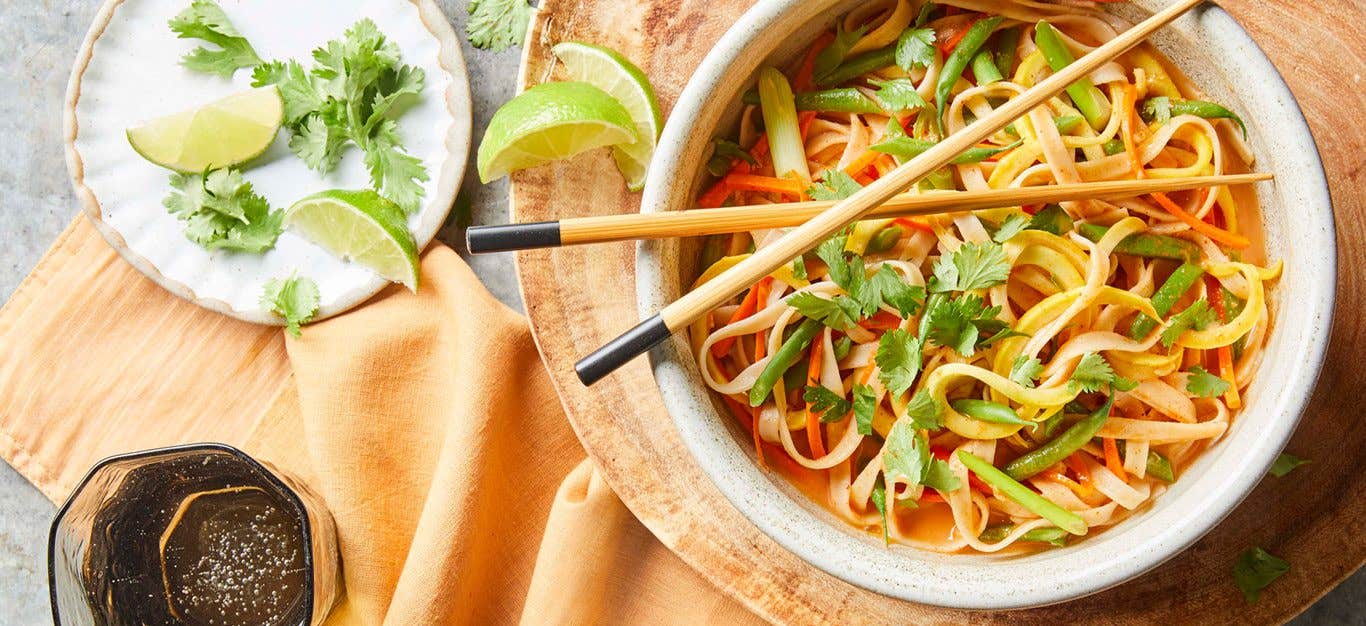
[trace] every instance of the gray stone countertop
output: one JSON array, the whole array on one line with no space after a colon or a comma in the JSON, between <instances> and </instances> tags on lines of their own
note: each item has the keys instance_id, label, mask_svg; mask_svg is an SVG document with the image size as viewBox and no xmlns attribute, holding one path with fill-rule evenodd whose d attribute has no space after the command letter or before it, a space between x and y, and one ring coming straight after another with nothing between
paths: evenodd
<instances>
[{"instance_id":1,"label":"gray stone countertop","mask_svg":"<svg viewBox=\"0 0 1366 626\"><path fill-rule=\"evenodd\" d=\"M77 204L69 184L60 139L62 106L67 78L78 48L102 0L6 0L0 3L0 40L10 42L11 53L0 58L0 162L5 164L0 170L0 218L6 226L0 232L0 301L6 300L77 211ZM9 466L0 462L0 625L24 625L50 623L45 558L47 529L56 508ZM495 108L512 96L518 57L517 50L495 53L472 49L466 42L463 50L469 71L474 107L474 137L478 140ZM1366 624L1366 573L1359 572L1291 623L1295 624ZM506 181L479 185L471 159L463 189L473 201L473 224L503 223L507 220ZM522 309L510 255L464 257L495 296L515 309ZM458 32L464 32L466 1L439 0ZM463 235L452 221L439 235L443 241L462 248Z\"/></svg>"}]
</instances>

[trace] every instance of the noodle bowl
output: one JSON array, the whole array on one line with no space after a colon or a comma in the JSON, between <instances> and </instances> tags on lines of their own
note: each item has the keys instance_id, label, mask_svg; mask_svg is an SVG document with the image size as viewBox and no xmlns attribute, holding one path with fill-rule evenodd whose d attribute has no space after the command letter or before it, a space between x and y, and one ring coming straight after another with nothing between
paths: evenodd
<instances>
[{"instance_id":1,"label":"noodle bowl","mask_svg":"<svg viewBox=\"0 0 1366 626\"><path fill-rule=\"evenodd\" d=\"M1034 554L1109 542L1103 530L1151 513L1169 496L1227 476L1210 476L1209 446L1229 437L1251 405L1262 401L1254 381L1285 320L1276 306L1282 263L1264 252L1257 197L1250 188L1213 190L860 223L711 313L656 368L674 415L693 406L668 381L682 363L714 395L750 459L850 528L868 532L866 546L897 545L964 561L975 576L1007 575L1011 568L980 572L972 553L1029 562ZM716 134L729 141L688 203L647 193L646 206L713 206L841 197L1025 89L1051 71L1057 45L1076 57L1126 28L1125 20L1083 3L949 1L927 12L916 2L845 3L843 17L808 20L811 46L770 57L774 71L760 70L757 89L731 107L734 130ZM920 192L1242 172L1260 165L1237 116L1260 116L1204 91L1148 43L1092 74L1087 88L1062 94L915 187ZM678 290L703 282L780 234L756 231L704 241L679 256ZM702 463L730 498L787 546L805 556L850 545L822 530L827 545L796 545L817 535L783 528L790 523L740 503L768 490L717 477L717 463ZM898 59L839 74L923 28L944 48L918 52L924 63ZM889 592L922 601L946 601L911 582ZM876 574L834 573L886 591ZM697 125L722 116L715 107L693 106L705 112ZM696 140L675 154L706 155ZM684 420L679 428L696 452L699 447ZM1187 542L1214 522L1183 530ZM799 137L796 159L783 135ZM1075 586L1098 589L1105 576ZM1014 605L1004 595L986 606Z\"/></svg>"}]
</instances>

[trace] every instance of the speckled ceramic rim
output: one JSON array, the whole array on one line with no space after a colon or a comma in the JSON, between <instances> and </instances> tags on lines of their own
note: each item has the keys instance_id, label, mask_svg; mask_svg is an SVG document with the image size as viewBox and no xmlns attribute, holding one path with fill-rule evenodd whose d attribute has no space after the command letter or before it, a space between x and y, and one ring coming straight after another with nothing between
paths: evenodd
<instances>
[{"instance_id":1,"label":"speckled ceramic rim","mask_svg":"<svg viewBox=\"0 0 1366 626\"><path fill-rule=\"evenodd\" d=\"M782 480L758 469L733 420L724 416L702 382L683 336L677 336L650 354L664 401L682 438L704 471L738 510L770 537L814 566L855 585L903 600L955 608L993 610L1032 607L1067 601L1120 584L1170 559L1212 529L1251 491L1288 440L1315 386L1331 328L1336 268L1335 237L1331 205L1317 149L1293 96L1269 60L1229 14L1208 4L1177 21L1155 41L1202 86L1240 106L1252 130L1252 143L1261 169L1275 172L1278 180L1257 187L1263 206L1268 255L1286 261L1286 272L1273 293L1275 321L1266 352L1269 363L1249 388L1246 407L1227 434L1161 497L1121 524L1067 547L1024 556L942 555L900 546L884 548L879 538L853 529L805 499ZM752 76L759 64L791 42L817 20L831 20L849 1L761 0L728 31L692 76L662 134L641 212L679 210L692 206L709 142L725 109L751 81L734 81L735 76ZM637 253L637 294L641 318L655 313L681 294L680 246L677 241L642 242ZM1190 55L1163 43L1177 38L1199 42L1205 67L1191 66ZM1161 4L1155 0L1140 0L1139 6L1150 10Z\"/></svg>"},{"instance_id":2,"label":"speckled ceramic rim","mask_svg":"<svg viewBox=\"0 0 1366 626\"><path fill-rule=\"evenodd\" d=\"M181 453L198 452L221 452L245 463L288 499L301 521L303 545L313 546L312 528L305 504L296 491L258 461L235 447L219 443L197 443L158 448L110 456L99 461L91 468L71 492L55 516L50 526L48 542L48 578L50 603L54 625L62 626L58 608L56 573L56 543L59 530L68 511L80 493L101 470L115 463ZM303 550L304 600L304 613L313 617L314 599L314 586L313 549Z\"/></svg>"},{"instance_id":3,"label":"speckled ceramic rim","mask_svg":"<svg viewBox=\"0 0 1366 626\"><path fill-rule=\"evenodd\" d=\"M198 297L191 286L165 276L147 259L131 250L120 233L103 220L100 202L84 181L85 165L75 143L80 129L75 110L81 96L81 81L92 57L95 44L107 28L116 11L126 0L106 0L98 12L77 55L68 83L63 116L63 141L69 173L77 197L86 215L106 241L127 261L143 274L174 295L200 306L245 321L273 325L283 325L283 319L265 312L237 310L221 299ZM439 42L439 66L453 77L443 96L452 121L444 142L449 153L429 202L441 209L429 213L413 234L419 250L423 250L435 237L449 214L462 179L471 143L472 109L467 75L459 40L443 11L431 0L407 0L417 7L424 26ZM344 312L368 300L391 283L377 274L367 283L319 310L313 321L321 320Z\"/></svg>"}]
</instances>

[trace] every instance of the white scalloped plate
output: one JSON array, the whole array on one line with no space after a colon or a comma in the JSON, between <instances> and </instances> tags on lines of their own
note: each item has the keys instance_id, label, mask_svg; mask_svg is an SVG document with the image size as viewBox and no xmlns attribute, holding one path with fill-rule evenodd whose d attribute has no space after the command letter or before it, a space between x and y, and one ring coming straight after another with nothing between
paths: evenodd
<instances>
[{"instance_id":1,"label":"white scalloped plate","mask_svg":"<svg viewBox=\"0 0 1366 626\"><path fill-rule=\"evenodd\" d=\"M317 281L321 294L320 318L340 313L368 299L389 283L365 267L340 260L290 232L283 233L274 248L264 254L207 251L184 237L182 224L162 207L170 172L143 160L128 144L124 130L154 117L185 110L250 87L250 70L240 69L230 80L188 71L178 61L199 42L175 38L166 21L188 5L190 0L106 0L87 36L68 85L65 137L69 167L78 198L103 236L136 268L176 295L223 314L258 323L280 323L257 302L264 281L296 271ZM357 20L368 16L401 49L404 62L425 69L427 83L421 96L398 119L406 149L424 161L429 172L424 207L407 222L421 249L431 241L448 215L463 173L470 142L470 96L458 40L445 16L432 0L220 0L220 5L262 58L310 61L313 48L340 35ZM367 188L369 183L358 149L347 150L338 169L324 177L310 170L287 148L287 131L283 131L267 153L247 165L246 177L277 209L311 193L331 188Z\"/></svg>"}]
</instances>

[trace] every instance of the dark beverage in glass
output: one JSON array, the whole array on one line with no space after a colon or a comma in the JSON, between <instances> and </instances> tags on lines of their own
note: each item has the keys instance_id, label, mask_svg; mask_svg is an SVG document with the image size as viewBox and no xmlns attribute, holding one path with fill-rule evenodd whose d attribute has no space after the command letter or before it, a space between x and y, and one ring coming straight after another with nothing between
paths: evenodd
<instances>
[{"instance_id":1,"label":"dark beverage in glass","mask_svg":"<svg viewBox=\"0 0 1366 626\"><path fill-rule=\"evenodd\" d=\"M318 496L296 481L227 446L206 444L133 453L101 461L87 476L54 520L49 549L49 568L54 620L57 624L127 625L251 625L292 626L320 623L339 594L335 529Z\"/></svg>"}]
</instances>

